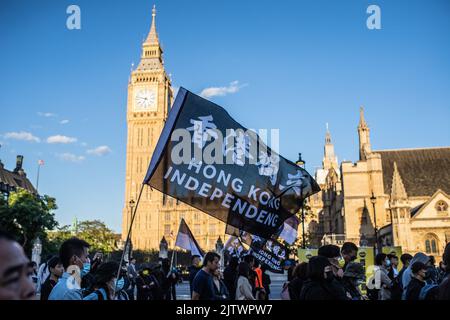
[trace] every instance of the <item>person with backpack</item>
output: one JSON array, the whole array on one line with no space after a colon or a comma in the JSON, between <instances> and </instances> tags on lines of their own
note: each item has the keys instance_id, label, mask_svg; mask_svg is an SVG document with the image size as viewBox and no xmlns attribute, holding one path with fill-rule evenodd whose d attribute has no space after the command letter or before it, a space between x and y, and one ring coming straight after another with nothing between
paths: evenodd
<instances>
[{"instance_id":1,"label":"person with backpack","mask_svg":"<svg viewBox=\"0 0 450 320\"><path fill-rule=\"evenodd\" d=\"M120 265L116 262L112 261L98 265L97 269L94 275L94 280L93 287L88 291L90 291L82 300L115 300L115 295L116 291L120 291L123 287L123 282L119 282L117 278L117 273ZM123 281L123 278L120 279Z\"/></svg>"},{"instance_id":2,"label":"person with backpack","mask_svg":"<svg viewBox=\"0 0 450 320\"><path fill-rule=\"evenodd\" d=\"M387 267L390 263L386 254L380 253L375 256L375 263L373 276L368 279L367 286L367 293L370 300L389 300L391 296L390 291L391 285L392 287L392 282L388 275Z\"/></svg>"},{"instance_id":3,"label":"person with backpack","mask_svg":"<svg viewBox=\"0 0 450 320\"><path fill-rule=\"evenodd\" d=\"M435 297L437 297L438 290L438 286L435 284L427 284L425 278L426 278L427 266L419 261L412 264L411 269L411 278L405 291L404 300L435 300Z\"/></svg>"}]
</instances>

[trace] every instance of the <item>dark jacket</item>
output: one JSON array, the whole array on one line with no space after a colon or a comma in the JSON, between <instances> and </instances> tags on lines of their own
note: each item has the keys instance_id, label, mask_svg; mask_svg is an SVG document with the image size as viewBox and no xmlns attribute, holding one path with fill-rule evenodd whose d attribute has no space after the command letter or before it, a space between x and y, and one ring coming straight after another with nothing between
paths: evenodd
<instances>
[{"instance_id":1,"label":"dark jacket","mask_svg":"<svg viewBox=\"0 0 450 320\"><path fill-rule=\"evenodd\" d=\"M229 292L225 284L222 280L219 280L219 284L220 288L219 289L214 281L213 280L214 296L214 300L229 300L230 297Z\"/></svg>"},{"instance_id":2,"label":"dark jacket","mask_svg":"<svg viewBox=\"0 0 450 320\"><path fill-rule=\"evenodd\" d=\"M438 296L439 300L450 300L450 272L446 272L448 273L446 275L439 286L439 294Z\"/></svg>"},{"instance_id":3,"label":"dark jacket","mask_svg":"<svg viewBox=\"0 0 450 320\"><path fill-rule=\"evenodd\" d=\"M300 295L300 300L348 300L346 294L342 285L338 281L334 280L330 282L323 280L308 280L304 282Z\"/></svg>"},{"instance_id":4,"label":"dark jacket","mask_svg":"<svg viewBox=\"0 0 450 320\"><path fill-rule=\"evenodd\" d=\"M421 289L425 286L425 282L419 280L413 277L412 276L411 281L410 281L406 290L406 300L419 300L419 297Z\"/></svg>"},{"instance_id":5,"label":"dark jacket","mask_svg":"<svg viewBox=\"0 0 450 320\"><path fill-rule=\"evenodd\" d=\"M262 284L266 292L267 298L271 292L270 291L271 278L270 277L266 272L263 272L262 275Z\"/></svg>"},{"instance_id":6,"label":"dark jacket","mask_svg":"<svg viewBox=\"0 0 450 320\"><path fill-rule=\"evenodd\" d=\"M230 295L230 300L234 300L235 298L236 289L236 285L238 274L237 270L228 266L227 266L224 271L223 276L223 280L227 288Z\"/></svg>"},{"instance_id":7,"label":"dark jacket","mask_svg":"<svg viewBox=\"0 0 450 320\"><path fill-rule=\"evenodd\" d=\"M289 295L291 300L299 300L303 285L305 281L303 279L296 277L295 276L288 284Z\"/></svg>"},{"instance_id":8,"label":"dark jacket","mask_svg":"<svg viewBox=\"0 0 450 320\"><path fill-rule=\"evenodd\" d=\"M362 295L357 286L357 283L351 278L344 277L341 282L348 297L349 296L350 296L352 300L363 300Z\"/></svg>"},{"instance_id":9,"label":"dark jacket","mask_svg":"<svg viewBox=\"0 0 450 320\"><path fill-rule=\"evenodd\" d=\"M201 268L196 266L192 265L188 267L189 275L189 279L190 291L192 297L192 283L197 273Z\"/></svg>"}]
</instances>

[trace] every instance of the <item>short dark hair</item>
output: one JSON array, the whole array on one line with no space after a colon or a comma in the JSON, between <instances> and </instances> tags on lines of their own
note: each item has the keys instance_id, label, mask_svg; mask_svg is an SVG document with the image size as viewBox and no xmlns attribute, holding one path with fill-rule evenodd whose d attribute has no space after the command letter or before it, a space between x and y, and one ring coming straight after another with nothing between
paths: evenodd
<instances>
[{"instance_id":1,"label":"short dark hair","mask_svg":"<svg viewBox=\"0 0 450 320\"><path fill-rule=\"evenodd\" d=\"M70 260L74 254L78 256L81 255L84 249L85 248L89 248L90 246L87 242L81 239L74 237L63 242L60 248L59 253L59 257L64 268L66 269L70 264Z\"/></svg>"},{"instance_id":2,"label":"short dark hair","mask_svg":"<svg viewBox=\"0 0 450 320\"><path fill-rule=\"evenodd\" d=\"M54 256L52 257L47 261L47 265L49 269L51 268L55 268L57 265L61 263L59 258L58 256Z\"/></svg>"},{"instance_id":3,"label":"short dark hair","mask_svg":"<svg viewBox=\"0 0 450 320\"><path fill-rule=\"evenodd\" d=\"M320 247L318 250L318 255L321 256L328 258L334 258L340 256L340 250L338 246L329 244L330 245L325 245Z\"/></svg>"},{"instance_id":4,"label":"short dark hair","mask_svg":"<svg viewBox=\"0 0 450 320\"><path fill-rule=\"evenodd\" d=\"M341 253L346 254L350 253L350 252L354 251L358 252L358 248L355 243L350 242L346 242L342 245L341 249Z\"/></svg>"},{"instance_id":5,"label":"short dark hair","mask_svg":"<svg viewBox=\"0 0 450 320\"><path fill-rule=\"evenodd\" d=\"M0 229L0 240L1 240L16 241L13 236L9 233Z\"/></svg>"},{"instance_id":6,"label":"short dark hair","mask_svg":"<svg viewBox=\"0 0 450 320\"><path fill-rule=\"evenodd\" d=\"M249 254L245 256L244 255L243 261L248 264L250 264L252 261L254 264L255 260L255 259L253 255Z\"/></svg>"},{"instance_id":7,"label":"short dark hair","mask_svg":"<svg viewBox=\"0 0 450 320\"><path fill-rule=\"evenodd\" d=\"M200 256L198 255L192 255L191 258L191 262L196 258L200 258Z\"/></svg>"},{"instance_id":8,"label":"short dark hair","mask_svg":"<svg viewBox=\"0 0 450 320\"><path fill-rule=\"evenodd\" d=\"M400 256L401 263L405 265L406 264L413 259L413 256L407 253L405 253Z\"/></svg>"},{"instance_id":9,"label":"short dark hair","mask_svg":"<svg viewBox=\"0 0 450 320\"><path fill-rule=\"evenodd\" d=\"M389 254L387 255L388 259L397 259L398 261L398 257L394 254Z\"/></svg>"},{"instance_id":10,"label":"short dark hair","mask_svg":"<svg viewBox=\"0 0 450 320\"><path fill-rule=\"evenodd\" d=\"M248 263L245 262L241 262L238 267L238 276L243 276L248 278L250 270Z\"/></svg>"},{"instance_id":11,"label":"short dark hair","mask_svg":"<svg viewBox=\"0 0 450 320\"><path fill-rule=\"evenodd\" d=\"M327 257L321 256L314 256L309 259L309 260L307 268L307 272L308 278L312 279L313 280L323 280L324 278L324 268L331 265Z\"/></svg>"},{"instance_id":12,"label":"short dark hair","mask_svg":"<svg viewBox=\"0 0 450 320\"><path fill-rule=\"evenodd\" d=\"M384 260L386 259L387 255L384 253L378 253L375 257L375 265L380 266L381 266Z\"/></svg>"},{"instance_id":13,"label":"short dark hair","mask_svg":"<svg viewBox=\"0 0 450 320\"><path fill-rule=\"evenodd\" d=\"M96 286L103 286L113 278L117 276L119 265L118 263L114 261L109 261L111 262L106 262L99 265L99 266L95 272L94 277Z\"/></svg>"},{"instance_id":14,"label":"short dark hair","mask_svg":"<svg viewBox=\"0 0 450 320\"><path fill-rule=\"evenodd\" d=\"M301 279L306 280L307 276L308 268L308 263L306 262L301 262L301 263L296 265L293 271L292 277Z\"/></svg>"},{"instance_id":15,"label":"short dark hair","mask_svg":"<svg viewBox=\"0 0 450 320\"><path fill-rule=\"evenodd\" d=\"M204 267L206 266L208 262L213 262L216 257L219 261L220 259L220 255L215 252L209 251L211 252L207 252L203 260L203 262L202 266Z\"/></svg>"},{"instance_id":16,"label":"short dark hair","mask_svg":"<svg viewBox=\"0 0 450 320\"><path fill-rule=\"evenodd\" d=\"M411 267L411 270L413 274L418 274L416 273L420 271L421 270L426 270L426 266L423 262L417 261L413 263Z\"/></svg>"},{"instance_id":17,"label":"short dark hair","mask_svg":"<svg viewBox=\"0 0 450 320\"><path fill-rule=\"evenodd\" d=\"M236 257L231 257L231 258L228 265L229 267L235 270L237 267L239 263L239 259Z\"/></svg>"}]
</instances>

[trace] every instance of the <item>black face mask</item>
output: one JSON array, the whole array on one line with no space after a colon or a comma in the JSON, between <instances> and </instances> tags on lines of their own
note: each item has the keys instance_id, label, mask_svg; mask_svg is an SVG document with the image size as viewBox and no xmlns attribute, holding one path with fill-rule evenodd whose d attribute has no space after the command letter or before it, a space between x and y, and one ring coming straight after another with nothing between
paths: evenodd
<instances>
[{"instance_id":1,"label":"black face mask","mask_svg":"<svg viewBox=\"0 0 450 320\"><path fill-rule=\"evenodd\" d=\"M350 261L353 261L357 259L357 256L351 256L350 259Z\"/></svg>"}]
</instances>

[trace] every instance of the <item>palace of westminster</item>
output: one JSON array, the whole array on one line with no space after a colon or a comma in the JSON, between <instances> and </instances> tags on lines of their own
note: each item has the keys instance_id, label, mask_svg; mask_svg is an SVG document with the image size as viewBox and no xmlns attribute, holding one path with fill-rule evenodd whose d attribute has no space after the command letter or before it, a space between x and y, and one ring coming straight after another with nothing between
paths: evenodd
<instances>
[{"instance_id":1,"label":"palace of westminster","mask_svg":"<svg viewBox=\"0 0 450 320\"><path fill-rule=\"evenodd\" d=\"M420 251L440 256L445 245L450 239L450 147L385 150L373 150L370 141L370 130L361 107L357 130L359 137L359 158L355 163L348 161L338 163L330 133L327 128L322 167L316 171L315 177L322 190L308 199L311 214L306 219L309 246L316 247L324 243L340 243L350 240L358 245L373 245L377 234L379 244L401 246L404 252L414 253ZM127 110L127 123L128 131L126 157L125 203L123 209L122 238L126 238L135 203L150 160L174 98L170 77L166 74L162 57L163 53L156 30L156 11L153 7L150 32L143 43L140 63L131 73L128 87ZM173 247L180 220L184 218L202 249L213 249L219 236L224 239L224 223L145 185L131 233L133 248L142 250L157 249L163 236L169 244L169 248Z\"/></svg>"}]
</instances>

